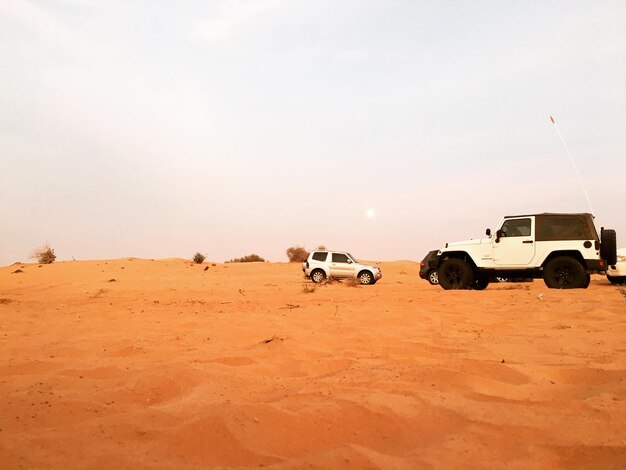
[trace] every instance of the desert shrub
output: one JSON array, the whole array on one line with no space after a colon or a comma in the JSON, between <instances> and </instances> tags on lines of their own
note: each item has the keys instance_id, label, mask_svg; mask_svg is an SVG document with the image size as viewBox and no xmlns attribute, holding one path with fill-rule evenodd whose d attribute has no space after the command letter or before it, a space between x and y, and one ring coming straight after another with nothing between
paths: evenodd
<instances>
[{"instance_id":1,"label":"desert shrub","mask_svg":"<svg viewBox=\"0 0 626 470\"><path fill-rule=\"evenodd\" d=\"M300 246L294 246L286 249L286 254L290 262L301 262L306 261L309 255L306 249Z\"/></svg>"},{"instance_id":2,"label":"desert shrub","mask_svg":"<svg viewBox=\"0 0 626 470\"><path fill-rule=\"evenodd\" d=\"M36 259L38 263L43 264L52 264L56 260L56 256L53 249L47 244L41 247L36 249L33 253L32 258Z\"/></svg>"},{"instance_id":3,"label":"desert shrub","mask_svg":"<svg viewBox=\"0 0 626 470\"><path fill-rule=\"evenodd\" d=\"M206 256L199 252L196 252L192 259L194 263L201 264L206 258Z\"/></svg>"},{"instance_id":4,"label":"desert shrub","mask_svg":"<svg viewBox=\"0 0 626 470\"><path fill-rule=\"evenodd\" d=\"M349 278L345 280L345 285L349 287L356 287L360 285L360 282L358 278Z\"/></svg>"},{"instance_id":5,"label":"desert shrub","mask_svg":"<svg viewBox=\"0 0 626 470\"><path fill-rule=\"evenodd\" d=\"M256 254L252 254L239 258L235 258L225 262L229 263L234 263L255 262L265 262L265 259Z\"/></svg>"}]
</instances>

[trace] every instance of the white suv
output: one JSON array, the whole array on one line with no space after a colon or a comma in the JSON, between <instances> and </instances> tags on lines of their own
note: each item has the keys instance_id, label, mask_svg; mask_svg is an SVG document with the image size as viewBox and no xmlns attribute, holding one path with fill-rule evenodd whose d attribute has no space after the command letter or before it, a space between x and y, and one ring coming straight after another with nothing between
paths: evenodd
<instances>
[{"instance_id":1,"label":"white suv","mask_svg":"<svg viewBox=\"0 0 626 470\"><path fill-rule=\"evenodd\" d=\"M602 230L599 237L594 224L593 216L586 213L570 214L544 213L539 214L504 217L494 235L487 229L486 234L488 238L449 243L429 260L429 268L437 269L439 284L445 289L484 289L496 277L517 278L543 278L546 285L551 288L587 288L590 281L590 274L606 272L609 265L616 264L616 235L614 230Z\"/></svg>"},{"instance_id":2,"label":"white suv","mask_svg":"<svg viewBox=\"0 0 626 470\"><path fill-rule=\"evenodd\" d=\"M302 263L302 269L306 277L310 278L314 282L318 283L327 278L357 278L363 285L374 284L382 277L382 273L379 267L370 265L361 264L350 254L346 252L330 251L315 251L310 254L306 261Z\"/></svg>"},{"instance_id":3,"label":"white suv","mask_svg":"<svg viewBox=\"0 0 626 470\"><path fill-rule=\"evenodd\" d=\"M607 274L607 278L611 283L616 284L621 284L626 285L626 248L622 248L617 251L617 258L616 263L608 266Z\"/></svg>"}]
</instances>

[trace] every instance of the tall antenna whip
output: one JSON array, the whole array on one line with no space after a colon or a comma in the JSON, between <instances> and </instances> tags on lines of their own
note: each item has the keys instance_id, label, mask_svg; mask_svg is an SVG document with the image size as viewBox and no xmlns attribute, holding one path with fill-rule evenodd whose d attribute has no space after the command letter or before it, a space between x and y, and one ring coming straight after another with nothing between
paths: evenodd
<instances>
[{"instance_id":1,"label":"tall antenna whip","mask_svg":"<svg viewBox=\"0 0 626 470\"><path fill-rule=\"evenodd\" d=\"M594 213L589 197L578 169L576 164L562 136L558 126L552 116L550 116L550 119L555 128L558 135L572 164L574 168L579 180L585 196L590 209L592 214Z\"/></svg>"}]
</instances>

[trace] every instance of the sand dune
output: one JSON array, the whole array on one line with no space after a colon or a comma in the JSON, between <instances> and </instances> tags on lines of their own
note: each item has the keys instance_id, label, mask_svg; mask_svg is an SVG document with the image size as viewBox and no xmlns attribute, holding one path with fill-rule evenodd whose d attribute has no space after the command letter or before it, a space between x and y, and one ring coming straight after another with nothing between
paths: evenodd
<instances>
[{"instance_id":1,"label":"sand dune","mask_svg":"<svg viewBox=\"0 0 626 470\"><path fill-rule=\"evenodd\" d=\"M0 268L0 468L194 468L221 467L330 468L626 468L626 297L598 275L587 290L561 291L547 289L542 282L491 285L484 291L444 291L417 278L418 263L407 262L382 263L384 278L374 286L324 285L306 294L299 264L268 263L197 265L180 259L158 260L125 259L102 261L64 262L51 265L21 264Z\"/></svg>"}]
</instances>

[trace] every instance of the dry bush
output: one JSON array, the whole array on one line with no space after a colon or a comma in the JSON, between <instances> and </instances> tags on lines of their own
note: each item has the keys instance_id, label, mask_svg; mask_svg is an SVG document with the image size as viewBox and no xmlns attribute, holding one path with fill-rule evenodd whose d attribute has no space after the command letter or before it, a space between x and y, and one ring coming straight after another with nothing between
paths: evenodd
<instances>
[{"instance_id":1,"label":"dry bush","mask_svg":"<svg viewBox=\"0 0 626 470\"><path fill-rule=\"evenodd\" d=\"M316 291L316 286L313 284L303 283L303 286L302 291L305 293L312 293Z\"/></svg>"},{"instance_id":2,"label":"dry bush","mask_svg":"<svg viewBox=\"0 0 626 470\"><path fill-rule=\"evenodd\" d=\"M194 263L201 264L206 258L207 257L203 254L199 252L196 252L192 259Z\"/></svg>"},{"instance_id":3,"label":"dry bush","mask_svg":"<svg viewBox=\"0 0 626 470\"><path fill-rule=\"evenodd\" d=\"M227 263L234 263L255 262L265 262L265 259L256 254L252 254L239 258L235 258L228 261L225 262Z\"/></svg>"},{"instance_id":4,"label":"dry bush","mask_svg":"<svg viewBox=\"0 0 626 470\"><path fill-rule=\"evenodd\" d=\"M308 251L304 247L298 246L294 246L286 249L286 254L290 262L302 262L306 261L309 255Z\"/></svg>"},{"instance_id":5,"label":"dry bush","mask_svg":"<svg viewBox=\"0 0 626 470\"><path fill-rule=\"evenodd\" d=\"M36 259L38 263L43 264L52 264L56 260L56 256L53 249L47 244L46 244L41 247L37 249L33 252L32 258Z\"/></svg>"},{"instance_id":6,"label":"dry bush","mask_svg":"<svg viewBox=\"0 0 626 470\"><path fill-rule=\"evenodd\" d=\"M358 278L349 278L345 280L345 285L349 287L356 287L360 285L360 282Z\"/></svg>"}]
</instances>

